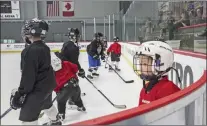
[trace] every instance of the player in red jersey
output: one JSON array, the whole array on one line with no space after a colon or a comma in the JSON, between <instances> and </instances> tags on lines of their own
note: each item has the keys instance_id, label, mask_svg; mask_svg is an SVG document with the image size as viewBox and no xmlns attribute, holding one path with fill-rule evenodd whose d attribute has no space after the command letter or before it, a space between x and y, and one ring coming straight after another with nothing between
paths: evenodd
<instances>
[{"instance_id":1,"label":"player in red jersey","mask_svg":"<svg viewBox=\"0 0 207 126\"><path fill-rule=\"evenodd\" d=\"M110 46L107 51L107 53L108 57L111 53L111 62L112 64L110 65L115 65L115 70L120 71L119 66L120 59L121 53L121 45L117 42L119 42L119 38L118 37L114 37L113 42L114 40L114 43L110 45ZM109 67L109 71L113 70L111 69L113 68Z\"/></svg>"},{"instance_id":2,"label":"player in red jersey","mask_svg":"<svg viewBox=\"0 0 207 126\"><path fill-rule=\"evenodd\" d=\"M133 68L135 72L136 73L140 76L143 81L143 87L140 93L139 105L146 104L156 100L172 94L178 91L180 91L180 88L171 81L169 80L167 74L172 68L173 70L172 65L174 61L174 54L172 49L167 43L159 41L149 41L147 42L146 42L141 45L140 52L136 53L133 58Z\"/></svg>"},{"instance_id":3,"label":"player in red jersey","mask_svg":"<svg viewBox=\"0 0 207 126\"><path fill-rule=\"evenodd\" d=\"M55 56L52 57L52 62L51 62L53 69L55 72L55 76L57 84L56 88L54 90L57 94L57 98L58 108L59 114L58 115L62 122L65 118L65 114L66 104L67 100L73 97L74 102L78 107L78 111L84 111L86 110L83 104L81 97L81 91L79 86L79 82L78 78L76 74L78 73L78 66L68 61L60 60L63 58L61 54L59 52L55 52Z\"/></svg>"}]
</instances>

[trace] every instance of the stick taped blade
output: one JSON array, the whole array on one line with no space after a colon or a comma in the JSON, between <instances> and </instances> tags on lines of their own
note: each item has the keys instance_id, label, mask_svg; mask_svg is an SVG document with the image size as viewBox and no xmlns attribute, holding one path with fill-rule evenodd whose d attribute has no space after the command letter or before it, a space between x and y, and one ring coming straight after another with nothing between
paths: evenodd
<instances>
[{"instance_id":1,"label":"stick taped blade","mask_svg":"<svg viewBox=\"0 0 207 126\"><path fill-rule=\"evenodd\" d=\"M127 81L124 82L128 83L133 83L134 81L135 80L131 80Z\"/></svg>"},{"instance_id":2,"label":"stick taped blade","mask_svg":"<svg viewBox=\"0 0 207 126\"><path fill-rule=\"evenodd\" d=\"M114 105L114 107L121 109L126 109L126 105Z\"/></svg>"}]
</instances>

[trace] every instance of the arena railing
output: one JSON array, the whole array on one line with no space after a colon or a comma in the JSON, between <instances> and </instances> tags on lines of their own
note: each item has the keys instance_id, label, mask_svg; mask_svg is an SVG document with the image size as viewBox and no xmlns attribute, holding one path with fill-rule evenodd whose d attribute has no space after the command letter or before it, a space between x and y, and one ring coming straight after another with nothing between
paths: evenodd
<instances>
[{"instance_id":1,"label":"arena railing","mask_svg":"<svg viewBox=\"0 0 207 126\"><path fill-rule=\"evenodd\" d=\"M194 72L194 79L197 75L197 80L182 90L178 92L168 96L152 102L148 104L133 108L109 115L104 116L93 119L87 120L81 122L70 124L71 125L206 125L206 79L207 73L205 64L206 60L206 54L201 54L185 51L178 50L174 50L177 58L175 62L180 62L183 67L190 64L186 63L186 59L190 62L202 62L202 67L201 71L199 72L194 71L199 67L198 64L194 64L194 66L190 65L191 66ZM137 44L135 43L125 43L122 44L127 51L130 50L130 54L136 48ZM129 56L124 50L123 54Z\"/></svg>"}]
</instances>

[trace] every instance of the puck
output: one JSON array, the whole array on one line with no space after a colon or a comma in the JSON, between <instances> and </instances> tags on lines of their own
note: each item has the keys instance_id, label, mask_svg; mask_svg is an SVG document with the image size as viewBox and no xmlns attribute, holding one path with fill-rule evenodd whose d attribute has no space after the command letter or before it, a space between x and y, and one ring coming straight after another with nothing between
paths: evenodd
<instances>
[{"instance_id":1,"label":"puck","mask_svg":"<svg viewBox=\"0 0 207 126\"><path fill-rule=\"evenodd\" d=\"M87 94L85 93L80 94L83 96L84 96Z\"/></svg>"}]
</instances>

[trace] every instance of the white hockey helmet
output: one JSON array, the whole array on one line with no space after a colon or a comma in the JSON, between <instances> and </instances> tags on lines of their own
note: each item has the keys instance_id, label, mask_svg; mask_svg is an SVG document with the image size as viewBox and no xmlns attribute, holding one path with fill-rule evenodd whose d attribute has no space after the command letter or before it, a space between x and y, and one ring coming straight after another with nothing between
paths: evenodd
<instances>
[{"instance_id":1,"label":"white hockey helmet","mask_svg":"<svg viewBox=\"0 0 207 126\"><path fill-rule=\"evenodd\" d=\"M60 62L62 62L60 58L59 59L56 55L52 55L51 58L51 64L53 68L54 71L58 71L58 70L62 69L62 63Z\"/></svg>"},{"instance_id":2,"label":"white hockey helmet","mask_svg":"<svg viewBox=\"0 0 207 126\"><path fill-rule=\"evenodd\" d=\"M134 64L134 70L136 73L140 73L140 66L139 62L137 65L137 58L141 55L143 55L148 56L152 58L152 71L154 75L157 75L161 73L162 75L166 75L167 73L172 67L174 60L174 54L172 49L167 43L160 41L147 41L149 42L144 42L141 46L139 51L134 57L134 61L133 66Z\"/></svg>"}]
</instances>

